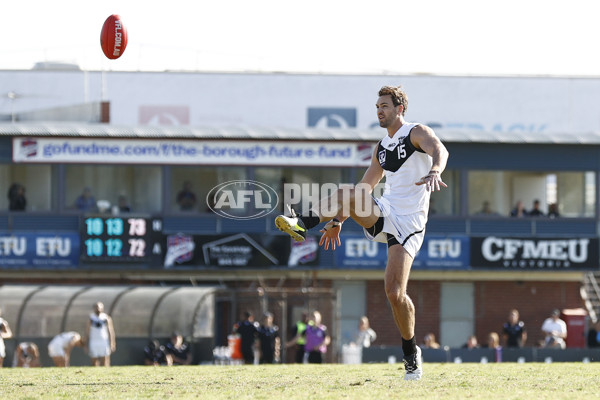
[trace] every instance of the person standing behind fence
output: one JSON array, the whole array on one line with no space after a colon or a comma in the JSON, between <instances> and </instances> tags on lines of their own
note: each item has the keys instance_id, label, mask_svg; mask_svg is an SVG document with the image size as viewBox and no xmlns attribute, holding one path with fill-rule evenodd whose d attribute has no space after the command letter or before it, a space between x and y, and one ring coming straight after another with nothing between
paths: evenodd
<instances>
[{"instance_id":1,"label":"person standing behind fence","mask_svg":"<svg viewBox=\"0 0 600 400\"><path fill-rule=\"evenodd\" d=\"M566 346L565 340L567 336L567 325L563 320L559 318L561 312L557 309L554 309L552 312L550 317L545 320L542 326L542 331L545 336L544 347L551 348L555 348L564 349Z\"/></svg>"},{"instance_id":2,"label":"person standing behind fence","mask_svg":"<svg viewBox=\"0 0 600 400\"><path fill-rule=\"evenodd\" d=\"M368 318L364 316L360 318L358 328L354 342L358 347L366 348L370 347L371 343L376 340L377 336L375 331L371 327L370 329L370 324Z\"/></svg>"},{"instance_id":3,"label":"person standing behind fence","mask_svg":"<svg viewBox=\"0 0 600 400\"><path fill-rule=\"evenodd\" d=\"M234 325L234 332L239 334L241 337L241 348L242 354L245 364L254 364L254 346L256 341L258 330L258 323L254 321L254 316L252 312L246 311L244 314L244 320L239 322Z\"/></svg>"},{"instance_id":4,"label":"person standing behind fence","mask_svg":"<svg viewBox=\"0 0 600 400\"><path fill-rule=\"evenodd\" d=\"M116 345L114 329L112 320L110 316L104 312L104 307L103 303L99 302L94 305L94 312L90 314L86 328L86 346L93 366L110 366L110 354L116 350Z\"/></svg>"},{"instance_id":5,"label":"person standing behind fence","mask_svg":"<svg viewBox=\"0 0 600 400\"><path fill-rule=\"evenodd\" d=\"M2 311L0 307L0 368L2 368L4 359L6 356L5 346L4 339L8 339L12 338L12 332L8 323L5 319L2 318Z\"/></svg>"},{"instance_id":6,"label":"person standing behind fence","mask_svg":"<svg viewBox=\"0 0 600 400\"><path fill-rule=\"evenodd\" d=\"M264 316L262 325L258 329L258 336L260 344L261 355L260 358L260 364L271 364L279 360L280 337L279 336L279 327L273 323L273 313L267 312Z\"/></svg>"},{"instance_id":7,"label":"person standing behind fence","mask_svg":"<svg viewBox=\"0 0 600 400\"><path fill-rule=\"evenodd\" d=\"M305 351L308 356L308 363L323 363L323 356L326 352L331 340L328 334L327 327L321 323L322 319L320 312L314 310L308 323L305 334L306 338Z\"/></svg>"},{"instance_id":8,"label":"person standing behind fence","mask_svg":"<svg viewBox=\"0 0 600 400\"><path fill-rule=\"evenodd\" d=\"M508 320L503 326L503 336L504 346L507 347L520 348L524 346L527 339L527 334L524 322L519 320L519 314L518 310L514 309L509 312Z\"/></svg>"},{"instance_id":9,"label":"person standing behind fence","mask_svg":"<svg viewBox=\"0 0 600 400\"><path fill-rule=\"evenodd\" d=\"M305 333L308 321L308 314L305 312L303 312L300 320L296 322L295 326L292 329L292 340L286 343L286 347L294 346L295 343L296 348L295 357L294 359L295 363L303 363L304 356L305 350L305 341L306 343Z\"/></svg>"},{"instance_id":10,"label":"person standing behind fence","mask_svg":"<svg viewBox=\"0 0 600 400\"><path fill-rule=\"evenodd\" d=\"M83 346L83 340L78 332L70 331L72 332L63 332L53 338L48 345L48 354L53 360L56 367L69 367L70 363L70 355L73 348Z\"/></svg>"}]
</instances>

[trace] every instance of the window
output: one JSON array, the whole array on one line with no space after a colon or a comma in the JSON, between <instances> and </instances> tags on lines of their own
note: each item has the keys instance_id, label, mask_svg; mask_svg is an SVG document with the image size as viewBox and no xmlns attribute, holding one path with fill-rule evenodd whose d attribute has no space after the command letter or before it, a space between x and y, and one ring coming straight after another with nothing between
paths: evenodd
<instances>
[{"instance_id":1,"label":"window","mask_svg":"<svg viewBox=\"0 0 600 400\"><path fill-rule=\"evenodd\" d=\"M442 187L440 191L436 191L431 194L430 203L430 216L435 215L458 215L460 212L460 200L459 202L460 187L459 170L446 169L442 175L442 180L448 185L448 189Z\"/></svg>"},{"instance_id":2,"label":"window","mask_svg":"<svg viewBox=\"0 0 600 400\"><path fill-rule=\"evenodd\" d=\"M65 197L65 209L70 210L93 212L98 210L98 201L105 200L108 208L119 207L119 202L127 204L133 213L156 213L162 210L162 168L158 166L138 166L68 165L65 169L66 190ZM78 198L86 192L87 200L78 202Z\"/></svg>"},{"instance_id":3,"label":"window","mask_svg":"<svg viewBox=\"0 0 600 400\"><path fill-rule=\"evenodd\" d=\"M24 194L26 201L26 206L25 211L48 211L52 209L53 187L55 187L52 171L54 167L49 165L4 165L0 166L0 186L5 191L0 194L0 209L5 210L9 210L9 201L8 194L10 187L14 184L21 184L24 188Z\"/></svg>"},{"instance_id":4,"label":"window","mask_svg":"<svg viewBox=\"0 0 600 400\"><path fill-rule=\"evenodd\" d=\"M247 180L246 167L241 166L233 167L178 167L171 167L170 210L176 212L209 212L206 198L210 190L219 184L235 180ZM185 200L186 196L183 192L190 192L194 195L187 195L188 201ZM181 201L177 201L179 195ZM188 199L195 198L195 201Z\"/></svg>"},{"instance_id":5,"label":"window","mask_svg":"<svg viewBox=\"0 0 600 400\"><path fill-rule=\"evenodd\" d=\"M539 200L541 210L545 215L555 204L561 217L594 217L596 205L595 191L596 193L595 172L542 172L520 171L468 171L468 213L474 215L482 215L481 211L487 201L491 210L503 216L508 216L519 201L523 203L525 210L530 211L535 200Z\"/></svg>"}]
</instances>

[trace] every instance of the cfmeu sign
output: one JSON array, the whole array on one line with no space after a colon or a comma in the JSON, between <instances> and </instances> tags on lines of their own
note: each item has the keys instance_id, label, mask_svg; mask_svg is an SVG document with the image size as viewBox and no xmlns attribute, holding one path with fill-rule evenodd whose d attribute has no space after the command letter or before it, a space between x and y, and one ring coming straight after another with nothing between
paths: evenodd
<instances>
[{"instance_id":1,"label":"cfmeu sign","mask_svg":"<svg viewBox=\"0 0 600 400\"><path fill-rule=\"evenodd\" d=\"M473 267L488 267L508 269L543 269L547 270L554 269L598 269L599 246L597 238L518 238L489 236L472 238L471 247L471 259Z\"/></svg>"}]
</instances>

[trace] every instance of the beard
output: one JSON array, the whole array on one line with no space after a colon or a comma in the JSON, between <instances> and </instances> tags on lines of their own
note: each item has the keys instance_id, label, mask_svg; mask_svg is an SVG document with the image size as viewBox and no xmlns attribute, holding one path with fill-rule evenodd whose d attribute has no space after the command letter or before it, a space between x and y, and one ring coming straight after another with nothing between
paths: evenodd
<instances>
[{"instance_id":1,"label":"beard","mask_svg":"<svg viewBox=\"0 0 600 400\"><path fill-rule=\"evenodd\" d=\"M380 127L385 128L387 128L389 125L389 120L386 118L379 120L379 123Z\"/></svg>"}]
</instances>

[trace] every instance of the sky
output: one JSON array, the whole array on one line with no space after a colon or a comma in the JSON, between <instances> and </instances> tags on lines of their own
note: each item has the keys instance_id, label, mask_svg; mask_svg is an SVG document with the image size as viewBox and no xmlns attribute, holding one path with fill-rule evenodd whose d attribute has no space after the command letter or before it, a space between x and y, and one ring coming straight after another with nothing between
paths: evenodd
<instances>
[{"instance_id":1,"label":"sky","mask_svg":"<svg viewBox=\"0 0 600 400\"><path fill-rule=\"evenodd\" d=\"M519 75L600 76L600 2L595 0L505 0L501 1L487 0L301 0L186 0L155 1L151 0L88 1L76 0L19 0L5 2L0 30L0 69L29 69L40 61L76 63L83 70L146 71L242 71L377 74ZM123 57L117 60L106 60L100 48L100 31L105 19L112 14L120 14L130 37Z\"/></svg>"}]
</instances>

